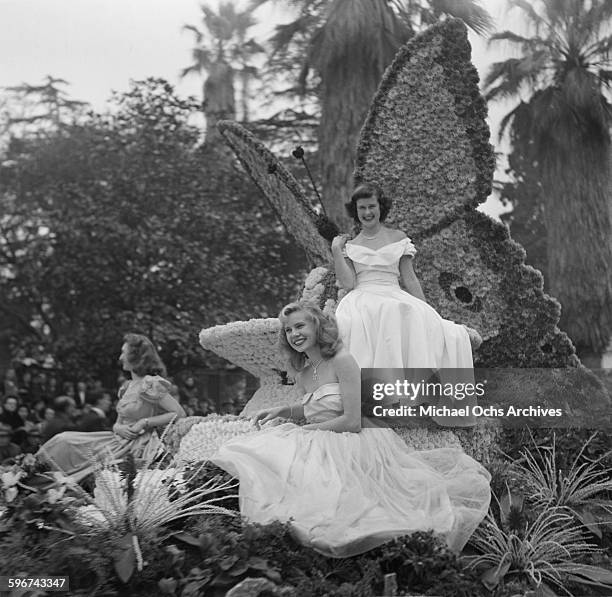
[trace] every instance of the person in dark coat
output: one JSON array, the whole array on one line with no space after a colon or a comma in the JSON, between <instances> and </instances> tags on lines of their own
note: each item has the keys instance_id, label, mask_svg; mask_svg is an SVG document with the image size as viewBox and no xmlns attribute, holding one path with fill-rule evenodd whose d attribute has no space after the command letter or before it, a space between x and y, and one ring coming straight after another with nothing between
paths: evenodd
<instances>
[{"instance_id":1,"label":"person in dark coat","mask_svg":"<svg viewBox=\"0 0 612 597\"><path fill-rule=\"evenodd\" d=\"M53 418L44 425L42 432L42 439L43 443L47 441L54 436L62 432L67 431L75 430L76 426L73 421L73 417L76 410L76 404L74 399L68 396L60 396L54 400L54 405L55 414Z\"/></svg>"},{"instance_id":2,"label":"person in dark coat","mask_svg":"<svg viewBox=\"0 0 612 597\"><path fill-rule=\"evenodd\" d=\"M78 426L78 430L86 432L101 431L110 431L112 426L108 418L112 403L112 399L110 394L107 390L92 394L88 398L88 402L90 406L88 410L83 416Z\"/></svg>"},{"instance_id":3,"label":"person in dark coat","mask_svg":"<svg viewBox=\"0 0 612 597\"><path fill-rule=\"evenodd\" d=\"M10 427L0 424L0 464L11 460L21 453L20 447L16 444L11 442L12 431Z\"/></svg>"}]
</instances>

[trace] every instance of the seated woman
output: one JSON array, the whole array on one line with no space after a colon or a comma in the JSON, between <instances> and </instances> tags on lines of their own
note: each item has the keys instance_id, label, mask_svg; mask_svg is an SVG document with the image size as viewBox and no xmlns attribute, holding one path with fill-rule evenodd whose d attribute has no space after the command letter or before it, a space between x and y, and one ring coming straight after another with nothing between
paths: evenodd
<instances>
[{"instance_id":1,"label":"seated woman","mask_svg":"<svg viewBox=\"0 0 612 597\"><path fill-rule=\"evenodd\" d=\"M137 458L152 457L161 445L156 430L164 427L176 418L186 416L183 409L170 393L171 384L164 377L166 373L165 367L151 341L143 335L126 334L119 359L125 371L130 372L132 379L121 387L116 408L118 417L112 431L88 432L71 431L58 434L40 447L37 457L46 462L54 469L62 471L78 481L91 472L96 460L100 457L111 460L118 460L130 452Z\"/></svg>"},{"instance_id":2,"label":"seated woman","mask_svg":"<svg viewBox=\"0 0 612 597\"><path fill-rule=\"evenodd\" d=\"M416 250L409 238L402 231L383 226L392 204L376 184L365 183L357 186L346 208L361 229L358 235L350 241L347 235L338 236L331 242L337 280L348 292L337 305L336 314L342 340L361 368L394 369L413 369L418 378L412 381L421 381L419 372L427 371L448 377L440 381L473 383L473 364L470 331L480 340L476 331L442 318L427 302L412 264ZM458 418L433 417L438 423L459 426L474 425L474 417ZM405 289L400 288L400 278Z\"/></svg>"},{"instance_id":3,"label":"seated woman","mask_svg":"<svg viewBox=\"0 0 612 597\"><path fill-rule=\"evenodd\" d=\"M240 480L239 497L241 513L250 521L264 524L275 520L290 521L296 535L301 542L328 556L348 557L362 553L393 538L421 530L432 530L441 535L452 549L459 552L487 512L490 499L489 474L482 466L460 450L451 448L414 452L391 429L361 428L359 368L354 358L342 347L335 319L306 303L292 303L281 310L280 347L289 357L298 387L304 394L301 403L259 411L254 419L265 427L256 433L235 438L224 444L211 460ZM300 427L292 423L280 423L278 417L306 418L307 425Z\"/></svg>"}]
</instances>

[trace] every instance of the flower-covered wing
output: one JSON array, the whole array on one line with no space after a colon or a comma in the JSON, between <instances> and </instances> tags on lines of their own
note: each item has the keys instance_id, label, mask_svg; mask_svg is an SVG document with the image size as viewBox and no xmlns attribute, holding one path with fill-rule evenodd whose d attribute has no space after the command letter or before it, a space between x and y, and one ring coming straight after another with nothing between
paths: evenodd
<instances>
[{"instance_id":1,"label":"flower-covered wing","mask_svg":"<svg viewBox=\"0 0 612 597\"><path fill-rule=\"evenodd\" d=\"M486 105L479 92L477 71L470 61L471 50L465 25L459 20L450 19L430 28L414 38L401 49L387 71L375 96L358 144L355 175L356 181L377 181L394 204L387 221L413 236L458 218L468 208L474 208L489 196L495 163L486 122Z\"/></svg>"},{"instance_id":2,"label":"flower-covered wing","mask_svg":"<svg viewBox=\"0 0 612 597\"><path fill-rule=\"evenodd\" d=\"M418 252L415 262L415 269L428 299L442 316L477 329L484 341L475 355L475 364L484 367L561 367L577 363L572 343L567 336L556 327L560 311L559 303L543 292L543 280L539 271L524 264L525 250L510 238L506 228L477 211L473 211L437 232L416 241Z\"/></svg>"},{"instance_id":3,"label":"flower-covered wing","mask_svg":"<svg viewBox=\"0 0 612 597\"><path fill-rule=\"evenodd\" d=\"M260 141L237 123L230 121L220 121L217 125L221 133L240 161L247 172L266 197L291 235L305 251L310 263L314 266L331 262L331 251L328 243L320 234L317 228L318 214L313 210L300 185L295 178Z\"/></svg>"},{"instance_id":4,"label":"flower-covered wing","mask_svg":"<svg viewBox=\"0 0 612 597\"><path fill-rule=\"evenodd\" d=\"M267 318L233 322L204 329L200 332L199 339L202 347L212 351L256 376L275 376L278 372L287 370L287 364L282 356L278 347L278 337L280 329L280 321L276 318Z\"/></svg>"}]
</instances>

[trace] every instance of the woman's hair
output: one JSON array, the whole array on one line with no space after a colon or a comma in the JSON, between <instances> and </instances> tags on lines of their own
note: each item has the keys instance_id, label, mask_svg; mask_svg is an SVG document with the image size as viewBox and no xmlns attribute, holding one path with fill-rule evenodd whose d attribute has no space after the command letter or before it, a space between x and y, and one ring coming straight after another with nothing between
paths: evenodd
<instances>
[{"instance_id":1,"label":"woman's hair","mask_svg":"<svg viewBox=\"0 0 612 597\"><path fill-rule=\"evenodd\" d=\"M124 341L127 345L126 359L131 367L133 372L140 376L149 375L159 375L163 377L167 375L166 368L152 342L146 336L132 333L129 333L124 336Z\"/></svg>"},{"instance_id":2,"label":"woman's hair","mask_svg":"<svg viewBox=\"0 0 612 597\"><path fill-rule=\"evenodd\" d=\"M368 199L373 197L377 199L380 207L380 221L383 222L386 218L392 206L392 201L386 197L378 184L371 182L367 182L359 185L354 189L349 202L344 205L348 213L358 225L360 222L357 212L357 201L360 199Z\"/></svg>"},{"instance_id":3,"label":"woman's hair","mask_svg":"<svg viewBox=\"0 0 612 597\"><path fill-rule=\"evenodd\" d=\"M316 341L320 348L322 357L328 358L335 355L342 346L335 317L331 315L326 315L315 305L306 301L298 301L289 304L282 308L279 317L281 324L278 343L282 353L288 357L291 366L295 372L301 371L304 367L307 359L306 355L295 350L289 343L286 337L284 327L288 317L295 312L304 312L308 320L315 324L316 334Z\"/></svg>"}]
</instances>

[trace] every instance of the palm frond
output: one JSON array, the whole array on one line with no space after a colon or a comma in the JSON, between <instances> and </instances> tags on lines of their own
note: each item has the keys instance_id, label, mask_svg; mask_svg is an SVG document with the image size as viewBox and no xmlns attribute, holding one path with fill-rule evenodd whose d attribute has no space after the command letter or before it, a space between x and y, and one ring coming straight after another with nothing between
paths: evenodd
<instances>
[{"instance_id":1,"label":"palm frond","mask_svg":"<svg viewBox=\"0 0 612 597\"><path fill-rule=\"evenodd\" d=\"M583 52L585 59L590 60L596 57L601 57L604 61L609 63L610 61L609 55L612 50L612 35L609 35L592 43L585 48Z\"/></svg>"},{"instance_id":2,"label":"palm frond","mask_svg":"<svg viewBox=\"0 0 612 597\"><path fill-rule=\"evenodd\" d=\"M487 100L517 96L524 83L534 84L545 69L549 61L549 54L545 49L519 58L513 58L492 64L484 80L485 96Z\"/></svg>"},{"instance_id":3,"label":"palm frond","mask_svg":"<svg viewBox=\"0 0 612 597\"><path fill-rule=\"evenodd\" d=\"M479 35L483 36L493 30L494 26L493 19L486 9L476 0L431 0L431 5L435 14L443 14L463 20L466 25Z\"/></svg>"},{"instance_id":4,"label":"palm frond","mask_svg":"<svg viewBox=\"0 0 612 597\"><path fill-rule=\"evenodd\" d=\"M517 117L524 108L525 104L521 101L516 107L505 115L500 122L498 135L498 139L500 142L503 138L509 126L515 121Z\"/></svg>"},{"instance_id":5,"label":"palm frond","mask_svg":"<svg viewBox=\"0 0 612 597\"><path fill-rule=\"evenodd\" d=\"M525 0L509 0L508 4L512 7L516 7L522 10L525 14L529 22L531 22L535 27L537 33L542 27L546 25L546 21L533 7L532 2Z\"/></svg>"},{"instance_id":6,"label":"palm frond","mask_svg":"<svg viewBox=\"0 0 612 597\"><path fill-rule=\"evenodd\" d=\"M183 25L182 29L187 31L191 31L194 35L195 37L195 41L197 44L201 44L203 40L204 36L202 32L196 27L192 25Z\"/></svg>"},{"instance_id":7,"label":"palm frond","mask_svg":"<svg viewBox=\"0 0 612 597\"><path fill-rule=\"evenodd\" d=\"M489 44L500 41L505 41L523 46L524 50L539 48L543 46L549 46L549 41L546 39L538 36L532 37L526 37L507 30L493 34L489 38Z\"/></svg>"}]
</instances>

